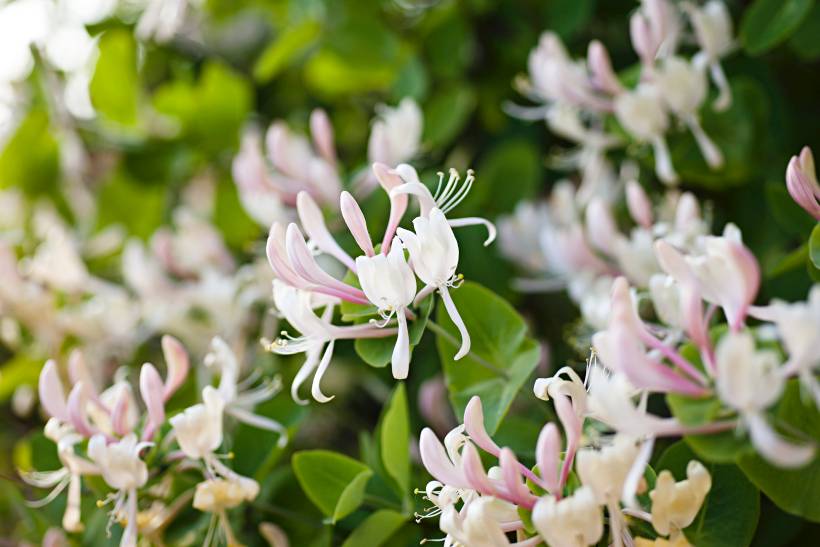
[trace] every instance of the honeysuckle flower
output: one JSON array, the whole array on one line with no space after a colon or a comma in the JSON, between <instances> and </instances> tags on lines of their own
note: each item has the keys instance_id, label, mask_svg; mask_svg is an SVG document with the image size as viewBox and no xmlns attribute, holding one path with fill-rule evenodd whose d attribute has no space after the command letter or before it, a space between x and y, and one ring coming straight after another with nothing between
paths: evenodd
<instances>
[{"instance_id":1,"label":"honeysuckle flower","mask_svg":"<svg viewBox=\"0 0 820 547\"><path fill-rule=\"evenodd\" d=\"M109 445L103 435L96 435L91 438L88 445L88 456L98 467L102 476L108 485L117 492L109 499L115 504L111 512L111 517L125 522L125 528L120 543L121 547L131 547L137 545L137 490L147 482L148 472L146 465L140 458L141 451L152 443L139 443L135 434L130 434Z\"/></svg>"},{"instance_id":2,"label":"honeysuckle flower","mask_svg":"<svg viewBox=\"0 0 820 547\"><path fill-rule=\"evenodd\" d=\"M532 513L532 521L535 528L551 547L571 547L591 545L597 544L603 535L603 512L592 489L587 486L583 486L574 491L571 496L559 500L552 496L544 496L536 504Z\"/></svg>"},{"instance_id":3,"label":"honeysuckle flower","mask_svg":"<svg viewBox=\"0 0 820 547\"><path fill-rule=\"evenodd\" d=\"M236 507L246 501L252 501L258 495L259 487L255 480L235 475L228 478L217 477L208 479L197 484L194 495L193 506L200 511L212 513L214 518L220 523L227 545L237 545L238 543L234 535L227 517L226 511Z\"/></svg>"},{"instance_id":4,"label":"honeysuckle flower","mask_svg":"<svg viewBox=\"0 0 820 547\"><path fill-rule=\"evenodd\" d=\"M413 220L414 232L401 228L397 229L397 235L409 252L415 273L426 286L421 292L427 294L433 290L437 290L451 319L461 334L461 347L454 357L455 361L467 355L470 349L470 335L449 293L448 287L455 287L460 280L455 274L459 257L459 248L451 227L442 211L436 207L431 209L428 216L420 216Z\"/></svg>"},{"instance_id":5,"label":"honeysuckle flower","mask_svg":"<svg viewBox=\"0 0 820 547\"><path fill-rule=\"evenodd\" d=\"M624 128L628 132L637 140L651 144L653 148L655 158L656 174L664 183L671 184L677 182L678 177L671 160L671 156L664 136L669 126L669 116L664 104L664 100L661 89L655 85L647 83L642 83L634 90L625 92L616 97L614 104L614 112L618 120Z\"/></svg>"},{"instance_id":6,"label":"honeysuckle flower","mask_svg":"<svg viewBox=\"0 0 820 547\"><path fill-rule=\"evenodd\" d=\"M388 320L395 314L398 324L398 335L391 359L393 376L397 379L404 379L408 375L410 355L408 326L405 311L412 302L416 294L416 282L415 275L405 259L403 247L396 237L388 254L377 254L371 257L363 256L356 259L359 279L364 293L372 303L376 305L383 319Z\"/></svg>"},{"instance_id":7,"label":"honeysuckle flower","mask_svg":"<svg viewBox=\"0 0 820 547\"><path fill-rule=\"evenodd\" d=\"M203 459L209 456L222 444L223 432L223 414L225 402L216 389L207 385L202 392L202 402L187 408L181 413L171 417L169 421L174 431L178 444L185 455L192 459Z\"/></svg>"},{"instance_id":8,"label":"honeysuckle flower","mask_svg":"<svg viewBox=\"0 0 820 547\"><path fill-rule=\"evenodd\" d=\"M287 443L288 437L286 428L280 423L273 419L253 413L253 407L257 404L271 398L279 391L281 383L278 377L271 381L264 381L260 387L244 390L240 390L239 379L240 366L235 354L223 339L216 336L211 343L211 350L205 357L205 365L211 368L220 368L220 380L217 390L217 395L221 399L224 413L233 417L239 421L258 428L279 433L278 446L282 447Z\"/></svg>"},{"instance_id":9,"label":"honeysuckle flower","mask_svg":"<svg viewBox=\"0 0 820 547\"><path fill-rule=\"evenodd\" d=\"M465 506L461 513L452 506L444 508L440 518L440 527L456 545L466 545L478 547L507 547L511 545L523 547L536 544L531 542L522 542L510 543L502 527L503 519L518 519L514 507L491 497L480 497Z\"/></svg>"},{"instance_id":10,"label":"honeysuckle flower","mask_svg":"<svg viewBox=\"0 0 820 547\"><path fill-rule=\"evenodd\" d=\"M727 109L731 104L731 90L724 72L720 63L720 59L730 53L734 46L733 35L733 25L728 9L723 1L717 0L710 0L702 6L698 6L690 2L682 2L681 7L688 14L701 50L701 54L705 58L708 64L711 77L720 92L713 105L715 110L722 111Z\"/></svg>"},{"instance_id":11,"label":"honeysuckle flower","mask_svg":"<svg viewBox=\"0 0 820 547\"><path fill-rule=\"evenodd\" d=\"M293 399L303 405L307 402L298 397L298 390L302 383L315 371L311 391L313 398L320 402L330 401L333 397L328 397L323 394L320 387L321 380L330 363L336 339L344 339L388 337L397 334L396 328L382 328L368 324L345 326L335 326L331 322L335 301L329 300L320 301L320 305L325 307L322 315L318 316L314 310L316 298L311 292L295 288L276 278L273 283L273 293L275 306L282 315L301 335L298 339L284 335L266 344L267 349L275 353L284 354L306 353L306 360L295 377L291 389Z\"/></svg>"},{"instance_id":12,"label":"honeysuckle flower","mask_svg":"<svg viewBox=\"0 0 820 547\"><path fill-rule=\"evenodd\" d=\"M723 155L719 149L704 131L699 120L698 111L706 98L708 90L705 72L706 68L697 58L691 61L687 61L679 57L670 57L664 61L657 74L656 81L663 99L670 110L685 123L692 133L704 158L709 166L715 169L723 166Z\"/></svg>"},{"instance_id":13,"label":"honeysuckle flower","mask_svg":"<svg viewBox=\"0 0 820 547\"><path fill-rule=\"evenodd\" d=\"M293 196L282 191L274 182L268 172L268 168L261 150L261 138L255 131L248 131L242 136L239 153L234 159L232 165L232 176L237 186L239 198L244 209L252 219L264 227L268 227L275 222L288 221L290 214L286 205L293 202Z\"/></svg>"},{"instance_id":14,"label":"honeysuckle flower","mask_svg":"<svg viewBox=\"0 0 820 547\"><path fill-rule=\"evenodd\" d=\"M813 155L809 147L804 147L799 155L791 157L786 172L786 183L787 189L793 200L817 220L820 221L820 185L817 180Z\"/></svg>"},{"instance_id":15,"label":"honeysuckle flower","mask_svg":"<svg viewBox=\"0 0 820 547\"><path fill-rule=\"evenodd\" d=\"M810 291L807 300L803 302L787 303L776 299L766 306L750 308L750 315L763 320L773 322L777 328L777 334L789 356L783 367L784 374L797 374L802 384L820 405L820 387L814 373L820 364L820 351L816 343L817 334L820 330L820 285L814 285Z\"/></svg>"},{"instance_id":16,"label":"honeysuckle flower","mask_svg":"<svg viewBox=\"0 0 820 547\"><path fill-rule=\"evenodd\" d=\"M576 456L576 469L583 485L589 487L600 505L609 505L616 504L621 497L625 480L638 454L638 446L632 437L620 434L615 436L611 444L604 446L600 449L590 448L582 448Z\"/></svg>"},{"instance_id":17,"label":"honeysuckle flower","mask_svg":"<svg viewBox=\"0 0 820 547\"><path fill-rule=\"evenodd\" d=\"M62 422L59 418L54 417L49 419L44 429L45 436L57 444L57 455L62 465L60 469L52 471L34 471L21 473L23 480L33 486L53 489L44 499L28 504L34 507L43 506L53 501L67 486L68 490L66 506L62 521L63 528L69 532L79 532L83 530L84 526L81 520L81 476L86 475L97 475L101 472L97 466L76 454L75 446L83 440L82 436L76 433L70 425Z\"/></svg>"},{"instance_id":18,"label":"honeysuckle flower","mask_svg":"<svg viewBox=\"0 0 820 547\"><path fill-rule=\"evenodd\" d=\"M760 350L756 348L754 339L748 331L726 333L716 346L716 384L717 392L723 402L738 412L748 429L753 445L765 458L782 467L800 467L812 459L815 452L815 446L808 444L794 444L781 437L768 422L764 414L765 410L776 402L783 391L785 379L782 373L780 359L774 350L766 349Z\"/></svg>"},{"instance_id":19,"label":"honeysuckle flower","mask_svg":"<svg viewBox=\"0 0 820 547\"><path fill-rule=\"evenodd\" d=\"M681 32L681 26L680 15L671 2L667 0L642 0L639 8L632 16L630 20L630 35L633 47L641 59L645 68L651 69L656 58L664 59L676 51Z\"/></svg>"},{"instance_id":20,"label":"honeysuckle flower","mask_svg":"<svg viewBox=\"0 0 820 547\"><path fill-rule=\"evenodd\" d=\"M689 274L694 275L698 289L705 301L718 305L723 309L730 327L736 331L742 327L749 307L756 297L760 282L760 269L756 260L748 248L743 245L739 230L731 224L726 226L723 236L706 236L699 239L700 253L685 256L690 274L680 267L667 272L680 283L687 283ZM659 243L661 251L673 256L675 250L670 247Z\"/></svg>"},{"instance_id":21,"label":"honeysuckle flower","mask_svg":"<svg viewBox=\"0 0 820 547\"><path fill-rule=\"evenodd\" d=\"M396 107L390 107L386 105L376 105L376 117L373 122L368 142L368 160L370 164L379 163L390 165L397 165L411 160L420 152L423 123L423 118L421 110L416 102L411 98L403 98ZM369 193L375 187L377 180L373 173L368 173L362 180L360 187L363 193Z\"/></svg>"},{"instance_id":22,"label":"honeysuckle flower","mask_svg":"<svg viewBox=\"0 0 820 547\"><path fill-rule=\"evenodd\" d=\"M677 482L668 470L664 470L659 473L656 480L655 487L649 494L652 501L651 514L652 525L660 535L675 537L685 528L691 524L698 513L711 487L712 482L710 474L700 462L693 460L688 463L686 471L687 479Z\"/></svg>"}]
</instances>

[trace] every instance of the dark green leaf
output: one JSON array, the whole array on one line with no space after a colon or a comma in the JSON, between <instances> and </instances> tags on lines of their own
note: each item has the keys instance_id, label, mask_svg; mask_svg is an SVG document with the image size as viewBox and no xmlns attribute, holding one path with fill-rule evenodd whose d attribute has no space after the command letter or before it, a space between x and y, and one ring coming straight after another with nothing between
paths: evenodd
<instances>
[{"instance_id":1,"label":"dark green leaf","mask_svg":"<svg viewBox=\"0 0 820 547\"><path fill-rule=\"evenodd\" d=\"M809 255L811 262L815 268L820 268L820 222L812 230L809 242Z\"/></svg>"},{"instance_id":2,"label":"dark green leaf","mask_svg":"<svg viewBox=\"0 0 820 547\"><path fill-rule=\"evenodd\" d=\"M745 50L752 55L758 55L764 53L784 41L796 31L810 11L814 4L814 0L756 0L746 12L741 22L739 36Z\"/></svg>"},{"instance_id":3,"label":"dark green leaf","mask_svg":"<svg viewBox=\"0 0 820 547\"><path fill-rule=\"evenodd\" d=\"M776 467L755 454L747 454L740 458L739 465L753 483L783 510L816 522L820 522L820 458L815 457L812 463L799 469L784 469ZM776 424L782 424L790 430L801 432L816 444L820 444L820 412L811 400L805 399L801 396L799 383L792 379L787 385L785 392L774 413Z\"/></svg>"},{"instance_id":4,"label":"dark green leaf","mask_svg":"<svg viewBox=\"0 0 820 547\"><path fill-rule=\"evenodd\" d=\"M461 345L459 333L443 306L439 305L437 313L437 321L442 332L437 330L437 346L451 400L457 416L462 416L467 403L472 396L479 395L482 400L487 430L492 434L496 431L514 398L537 365L540 355L540 348L534 340L526 337L527 328L525 322L508 303L487 289L475 283L467 282L457 289L450 289L451 295L471 337L471 352L459 361L452 360Z\"/></svg>"},{"instance_id":5,"label":"dark green leaf","mask_svg":"<svg viewBox=\"0 0 820 547\"><path fill-rule=\"evenodd\" d=\"M446 89L436 94L426 106L424 113L424 129L423 142L434 148L448 145L454 139L467 123L476 105L476 94L471 88L463 86Z\"/></svg>"},{"instance_id":6,"label":"dark green leaf","mask_svg":"<svg viewBox=\"0 0 820 547\"><path fill-rule=\"evenodd\" d=\"M320 25L314 21L308 20L284 30L263 52L255 64L253 70L254 78L259 82L264 83L273 79L277 74L314 43L320 33Z\"/></svg>"}]
</instances>

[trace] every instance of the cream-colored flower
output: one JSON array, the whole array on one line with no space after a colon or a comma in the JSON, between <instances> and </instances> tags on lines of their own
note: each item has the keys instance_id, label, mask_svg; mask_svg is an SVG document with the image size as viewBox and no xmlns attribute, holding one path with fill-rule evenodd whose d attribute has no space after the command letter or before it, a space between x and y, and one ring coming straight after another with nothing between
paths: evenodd
<instances>
[{"instance_id":1,"label":"cream-colored flower","mask_svg":"<svg viewBox=\"0 0 820 547\"><path fill-rule=\"evenodd\" d=\"M654 528L662 535L678 536L679 532L691 524L701 507L706 496L711 488L712 482L710 474L700 462L693 460L687 465L687 479L676 483L671 473L667 470L662 471L658 476L654 490L650 494L652 505L651 515Z\"/></svg>"}]
</instances>

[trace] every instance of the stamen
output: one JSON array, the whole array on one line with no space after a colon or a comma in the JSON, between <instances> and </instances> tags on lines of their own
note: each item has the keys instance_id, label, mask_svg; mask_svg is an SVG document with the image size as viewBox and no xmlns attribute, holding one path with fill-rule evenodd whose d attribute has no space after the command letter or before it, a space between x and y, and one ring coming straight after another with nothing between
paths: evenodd
<instances>
[{"instance_id":1,"label":"stamen","mask_svg":"<svg viewBox=\"0 0 820 547\"><path fill-rule=\"evenodd\" d=\"M442 212L446 214L457 206L466 198L472 186L475 179L473 170L469 169L467 171L467 175L462 185L457 192L448 199L446 204L443 205Z\"/></svg>"},{"instance_id":2,"label":"stamen","mask_svg":"<svg viewBox=\"0 0 820 547\"><path fill-rule=\"evenodd\" d=\"M437 201L439 197L443 182L444 172L440 171L436 173L439 178L435 194L434 195L434 200Z\"/></svg>"},{"instance_id":3,"label":"stamen","mask_svg":"<svg viewBox=\"0 0 820 547\"><path fill-rule=\"evenodd\" d=\"M440 207L443 207L444 205L458 185L460 178L459 174L454 168L450 168L449 173L449 179L442 194L439 197L437 201Z\"/></svg>"}]
</instances>

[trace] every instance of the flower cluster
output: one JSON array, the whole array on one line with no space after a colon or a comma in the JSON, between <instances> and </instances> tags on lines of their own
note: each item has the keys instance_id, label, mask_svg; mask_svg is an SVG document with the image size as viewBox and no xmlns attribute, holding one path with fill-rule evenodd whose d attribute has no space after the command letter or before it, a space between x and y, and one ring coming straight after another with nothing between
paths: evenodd
<instances>
[{"instance_id":1,"label":"flower cluster","mask_svg":"<svg viewBox=\"0 0 820 547\"><path fill-rule=\"evenodd\" d=\"M556 423L549 422L542 428L534 451L536 467L532 469L521 463L512 449L498 446L485 430L481 402L476 396L467 404L463 423L446 435L443 445L431 430L425 428L420 437L420 450L423 463L434 479L425 488L425 499L433 504L419 519L437 517L447 545L502 547L510 545L524 547L546 543L552 546L594 545L603 539L606 521L612 545L631 545L641 528L629 529L634 519L651 523L657 535L688 545L681 531L692 523L711 487L710 473L696 460L689 461L686 478L677 482L668 469L657 475L644 473L653 443L626 433L604 436L593 429L584 434L586 419L594 416L593 392L588 393L572 369L565 369L571 380L557 376L537 381L536 394L552 399L564 431L564 440ZM481 451L498 460L498 464L485 471Z\"/></svg>"},{"instance_id":2,"label":"flower cluster","mask_svg":"<svg viewBox=\"0 0 820 547\"><path fill-rule=\"evenodd\" d=\"M327 114L319 108L311 113L309 121L311 141L295 133L283 121L275 121L267 130L264 141L265 155L261 150L261 138L256 130L248 130L243 137L240 152L234 159L232 167L233 174L243 206L250 216L266 229L274 223L291 221L299 192L306 192L323 208L338 210L338 198L342 188L342 179L339 172L340 168L335 146L333 129ZM379 163L394 166L410 161L419 153L423 119L420 108L411 98L404 98L395 109L382 104L377 107L378 117L374 120L368 143L368 159L371 164ZM354 192L363 198L378 186L378 180L370 170L365 170L354 181Z\"/></svg>"},{"instance_id":3,"label":"flower cluster","mask_svg":"<svg viewBox=\"0 0 820 547\"><path fill-rule=\"evenodd\" d=\"M62 524L65 531L76 532L83 528L80 512L83 476L101 476L112 492L98 502L99 508L113 502L109 518L124 525L120 546L135 546L139 535L160 542L163 530L189 500L193 499L193 507L214 516L208 536L213 536L217 521L229 545L235 543L225 511L256 497L260 488L254 480L240 475L221 462L217 452L223 441L223 422L226 415L251 426L279 433L281 447L287 442L287 431L279 422L252 412L255 405L272 397L279 389L279 381L266 381L253 389L247 389L254 380L239 382L239 364L233 352L221 338L214 338L204 364L219 374L218 386L206 385L201 394L202 401L170 417L166 413L166 403L185 384L189 370L189 357L183 346L175 338L164 336L162 346L167 372L164 381L153 364L145 363L139 371L140 408L124 368L113 385L99 392L81 351L72 352L67 368L72 387L67 397L56 361L50 361L42 368L39 384L40 399L50 419L45 427L45 435L56 444L58 456L63 467L57 470L21 472L24 480L33 486L54 489L36 506L50 502L68 487L68 499ZM190 470L200 472L204 477L192 490L171 495L170 488L174 474Z\"/></svg>"},{"instance_id":4,"label":"flower cluster","mask_svg":"<svg viewBox=\"0 0 820 547\"><path fill-rule=\"evenodd\" d=\"M630 19L630 36L639 60L637 85L628 88L614 71L606 47L598 41L590 42L587 60L572 60L556 34L546 31L529 57L529 79L518 82L522 93L542 106L533 108L509 106L510 113L529 119L545 119L554 133L578 144L581 148L565 163L582 169L582 192L590 197L605 185L611 169L605 157L606 151L625 144L620 136L605 129L607 118L613 116L630 139L653 146L656 173L663 182L671 184L679 180L665 139L675 119L691 131L707 164L715 169L723 165L723 154L702 129L698 113L708 97L708 73L720 92L713 105L716 110L725 110L731 104L731 91L719 61L733 49L731 18L724 3L719 0L711 0L701 7L688 2L675 3L668 0L644 0ZM689 27L696 37L699 51L689 59L682 57L678 51L681 39Z\"/></svg>"},{"instance_id":5,"label":"flower cluster","mask_svg":"<svg viewBox=\"0 0 820 547\"><path fill-rule=\"evenodd\" d=\"M298 388L315 370L311 392L316 401L326 402L332 399L321 392L320 381L331 361L336 340L391 337L397 336L391 358L393 377L404 380L408 374L411 349L408 322L418 317L413 310L432 293L437 293L461 335L461 346L454 359L460 359L470 351L470 337L448 290L459 285L462 277L456 273L460 251L452 228L480 224L487 226L489 233L485 245L495 239L495 228L489 221L479 218L449 218L445 216L467 195L474 181L472 171L463 179L452 169L447 180L442 172L435 195L421 182L414 168L404 163L393 169L377 162L373 167L373 174L390 197L390 209L387 227L379 246L373 244L364 215L356 199L346 191L341 193L339 207L345 225L361 252L355 259L344 250L331 235L319 206L307 191L298 192L296 199L296 208L301 225L273 223L267 243L267 256L276 279L274 283L274 301L278 312L302 335L295 338L286 334L266 344L269 350L281 354L305 353L307 359L292 384L292 396L299 401ZM332 323L334 308L343 302L360 306L358 317L379 316L364 323L342 326ZM312 249L331 258L349 272L342 281L320 266ZM399 226L408 208L410 195L417 197L420 213L413 221L413 231ZM316 308L323 308L321 315L316 314ZM423 285L417 288L417 278Z\"/></svg>"},{"instance_id":6,"label":"flower cluster","mask_svg":"<svg viewBox=\"0 0 820 547\"><path fill-rule=\"evenodd\" d=\"M604 328L609 315L609 294L615 277L624 276L637 288L659 290L662 271L654 252L654 242L664 240L681 249L694 249L699 238L708 233L708 226L697 200L691 193L668 190L660 202L654 205L643 188L633 177L625 182L626 203L632 225L628 232L621 232L612 211L612 205L602 198L594 198L584 207L579 202L578 194L570 182L558 183L546 203L536 204L521 202L512 215L499 219L499 239L502 253L532 275L540 277L518 280L518 289L531 291L567 289L569 294L579 305L585 322L595 328Z\"/></svg>"}]
</instances>

